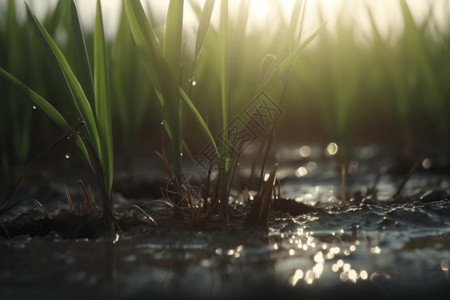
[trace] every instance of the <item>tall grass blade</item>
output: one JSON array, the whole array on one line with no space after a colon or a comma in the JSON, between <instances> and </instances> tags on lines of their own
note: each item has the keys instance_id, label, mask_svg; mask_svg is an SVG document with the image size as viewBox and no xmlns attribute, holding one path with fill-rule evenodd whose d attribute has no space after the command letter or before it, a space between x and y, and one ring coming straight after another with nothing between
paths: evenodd
<instances>
[{"instance_id":1,"label":"tall grass blade","mask_svg":"<svg viewBox=\"0 0 450 300\"><path fill-rule=\"evenodd\" d=\"M267 75L265 79L258 85L257 92L259 92L267 89L269 92L280 79L289 69L298 58L301 53L319 34L323 29L328 22L324 22L320 27L307 38L298 46L285 58L280 61L278 57L278 61L273 64L272 70L267 71Z\"/></svg>"},{"instance_id":2,"label":"tall grass blade","mask_svg":"<svg viewBox=\"0 0 450 300\"><path fill-rule=\"evenodd\" d=\"M168 10L166 21L164 40L164 47L163 56L169 67L171 72L175 75L175 79L174 86L168 88L177 88L175 85L179 86L180 82L181 70L182 31L183 19L183 12L184 0L170 0ZM180 177L182 173L182 145L181 141L182 137L182 125L181 123L182 115L180 96L174 94L169 98L165 98L165 111L168 117L169 125L171 127L172 139L172 143L174 162L173 160L175 175ZM163 81L168 80L165 78L159 79Z\"/></svg>"},{"instance_id":3,"label":"tall grass blade","mask_svg":"<svg viewBox=\"0 0 450 300\"><path fill-rule=\"evenodd\" d=\"M279 72L280 75L285 73L288 69L295 61L303 50L315 39L325 26L326 26L327 22L324 22L321 26L304 41L297 47L280 63Z\"/></svg>"},{"instance_id":4,"label":"tall grass blade","mask_svg":"<svg viewBox=\"0 0 450 300\"><path fill-rule=\"evenodd\" d=\"M228 0L221 0L219 32L219 69L220 77L221 123L221 127L220 125L222 135L221 140L219 165L220 189L221 193L220 198L222 205L222 213L226 223L228 220L228 174L230 157L229 156L229 150L227 145L228 137L228 133L227 129L228 125Z\"/></svg>"},{"instance_id":5,"label":"tall grass blade","mask_svg":"<svg viewBox=\"0 0 450 300\"><path fill-rule=\"evenodd\" d=\"M109 83L107 57L104 34L103 21L100 0L98 0L95 24L94 41L94 74L95 96L95 110L100 142L101 150L100 158L104 171L106 188L110 190L112 185L113 177L113 146L112 133L111 110L111 105L109 91Z\"/></svg>"},{"instance_id":6,"label":"tall grass blade","mask_svg":"<svg viewBox=\"0 0 450 300\"><path fill-rule=\"evenodd\" d=\"M164 38L164 57L168 63L172 71L175 75L179 75L181 63L180 62L181 58L182 38L183 12L184 0L173 0L169 2L168 11L166 21L165 33Z\"/></svg>"},{"instance_id":7,"label":"tall grass blade","mask_svg":"<svg viewBox=\"0 0 450 300\"><path fill-rule=\"evenodd\" d=\"M194 59L197 59L203 46L206 35L209 28L210 24L211 17L215 2L215 0L206 0L204 5L200 19L199 25L196 38L196 42L194 55Z\"/></svg>"},{"instance_id":8,"label":"tall grass blade","mask_svg":"<svg viewBox=\"0 0 450 300\"><path fill-rule=\"evenodd\" d=\"M95 98L93 78L92 77L92 72L88 54L85 40L78 15L76 3L72 0L71 3L71 21L72 29L74 36L75 47L77 53L78 61L81 71L81 83L88 99L92 105Z\"/></svg>"},{"instance_id":9,"label":"tall grass blade","mask_svg":"<svg viewBox=\"0 0 450 300\"><path fill-rule=\"evenodd\" d=\"M291 15L290 23L288 33L289 31L288 37L291 50L292 49L296 46L295 42L300 42L301 33L301 29L303 25L303 20L305 9L304 9L306 2L306 0L297 0L294 5ZM297 36L297 31L298 33L298 39Z\"/></svg>"},{"instance_id":10,"label":"tall grass blade","mask_svg":"<svg viewBox=\"0 0 450 300\"><path fill-rule=\"evenodd\" d=\"M112 135L111 112L111 102L109 92L108 62L107 58L103 25L103 19L100 0L97 0L97 11L95 21L94 44L94 73L95 95L95 111L102 154L100 155L102 164L105 169L106 181L107 186L111 188L113 177L113 146Z\"/></svg>"}]
</instances>

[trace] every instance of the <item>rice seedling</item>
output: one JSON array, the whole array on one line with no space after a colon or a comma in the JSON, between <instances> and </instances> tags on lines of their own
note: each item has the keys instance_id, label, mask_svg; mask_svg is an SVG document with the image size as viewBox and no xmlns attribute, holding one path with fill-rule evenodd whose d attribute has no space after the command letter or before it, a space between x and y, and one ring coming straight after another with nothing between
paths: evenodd
<instances>
[{"instance_id":1,"label":"rice seedling","mask_svg":"<svg viewBox=\"0 0 450 300\"><path fill-rule=\"evenodd\" d=\"M163 108L164 122L163 124L166 131L171 140L172 145L173 167L177 182L183 182L182 167L182 161L181 132L182 128L181 117L181 101L182 99L194 116L199 125L201 130L218 153L217 147L213 137L206 124L187 94L181 86L177 76L181 76L175 72L180 72L181 38L181 27L183 16L183 1L171 1L169 7L164 40L165 49L161 50L161 46L157 39L153 29L145 14L143 7L139 1L123 1L136 44L142 56L150 80L156 92L159 102Z\"/></svg>"},{"instance_id":2,"label":"rice seedling","mask_svg":"<svg viewBox=\"0 0 450 300\"><path fill-rule=\"evenodd\" d=\"M102 14L100 1L97 1L97 9L94 33L94 72L92 73L86 52L85 43L74 0L71 4L72 25L75 43L79 50L79 59L85 61L81 64L85 70L82 75L84 79L81 84L73 72L63 53L48 32L32 13L27 5L28 18L39 35L48 53L59 68L61 81L64 81L72 98L74 108L71 113L76 116L86 124L85 133L81 133L73 137L86 160L90 165L96 175L102 192L103 202L103 216L107 230L114 230L114 208L112 198L113 166L113 153L111 115L108 72ZM55 122L65 131L69 130L70 126L64 117L55 109L53 105L43 98L2 68L0 68L0 75L3 79L20 92L26 98L39 107ZM94 90L95 99L88 99L86 95L93 97L88 92Z\"/></svg>"},{"instance_id":3,"label":"rice seedling","mask_svg":"<svg viewBox=\"0 0 450 300\"><path fill-rule=\"evenodd\" d=\"M203 119L188 95L182 87L177 79L177 75L180 71L179 60L181 48L181 31L180 26L183 17L182 10L182 4L170 1L166 23L163 48L158 41L152 26L148 20L139 1L125 2L124 4L134 37L146 65L149 77L157 92L160 102L163 106L164 114L167 118L165 125L171 139L173 156L174 173L177 178L174 182L183 183L181 160L181 107L180 98L185 102L203 131L217 156L219 191L219 197L221 205L221 215L226 222L229 214L228 200L231 184L230 171L231 147L236 141L236 136L229 136L230 116L230 91L238 91L241 99L234 97L234 104L239 103L245 103L244 99L248 97L252 85L246 88L248 92L243 94L241 90L230 86L230 61L236 61L230 58L230 29L228 11L228 1L220 1L219 29L216 34L217 44L210 50L219 53L213 58L217 60L218 72L218 86L219 104L217 128L221 131L218 147ZM296 44L292 50L280 54L258 83L253 88L253 96L266 90L271 91L279 80L283 77L301 52L317 35L322 27L300 44ZM194 60L195 65L201 48L201 43L206 40L205 36L209 22L205 21L200 23L201 27L197 33L197 41ZM200 21L207 20L211 17L212 4L206 2ZM237 23L241 28L234 28L235 31L240 33L245 32L245 14ZM169 52L168 45L172 45Z\"/></svg>"}]
</instances>

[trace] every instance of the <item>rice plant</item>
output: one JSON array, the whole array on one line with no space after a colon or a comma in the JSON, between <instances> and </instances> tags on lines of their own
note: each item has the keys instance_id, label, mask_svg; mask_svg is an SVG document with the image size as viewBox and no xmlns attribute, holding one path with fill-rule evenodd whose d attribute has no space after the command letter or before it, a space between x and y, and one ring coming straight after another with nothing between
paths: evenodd
<instances>
[{"instance_id":1,"label":"rice plant","mask_svg":"<svg viewBox=\"0 0 450 300\"><path fill-rule=\"evenodd\" d=\"M183 182L182 161L182 128L181 115L182 109L181 100L185 103L188 109L192 112L202 131L218 154L217 147L213 137L206 124L187 94L181 86L179 80L181 49L182 45L181 40L183 13L183 1L170 1L164 38L164 50L157 39L155 33L151 24L146 17L143 7L139 1L124 1L123 3L127 14L136 44L140 52L147 71L148 76L156 92L160 104L163 108L164 121L163 125L172 142L173 167L177 182Z\"/></svg>"},{"instance_id":2,"label":"rice plant","mask_svg":"<svg viewBox=\"0 0 450 300\"><path fill-rule=\"evenodd\" d=\"M183 17L181 1L170 1L165 27L164 46L159 43L151 24L148 20L139 1L125 1L124 4L134 37L146 65L149 77L157 93L166 117L166 129L171 139L173 156L174 173L177 177L176 182L183 183L181 160L181 144L182 132L181 99L186 103L188 108L193 112L196 121L216 152L219 171L221 214L226 222L228 218L228 198L230 186L230 163L231 151L230 146L235 142L234 137L228 137L230 101L230 91L240 92L240 98L234 97L236 103L245 103L249 93L243 94L242 90L231 87L229 82L230 62L230 31L228 8L228 1L220 1L219 29L216 34L217 42L211 50L217 53L216 59L218 68L218 90L216 94L220 100L218 113L219 117L217 127L221 133L218 148L211 132L188 95L176 78L180 76L181 30L181 25ZM288 52L282 52L260 80L247 87L247 91L253 90L253 97L263 91L271 91L277 83L284 75L298 57L300 53L319 33L320 27L316 32ZM198 31L194 62L198 59L198 55L208 27L213 4L206 1L201 19L200 27ZM238 21L238 27L233 29L240 33L245 32L245 14ZM239 21L244 20L241 26Z\"/></svg>"},{"instance_id":3,"label":"rice plant","mask_svg":"<svg viewBox=\"0 0 450 300\"><path fill-rule=\"evenodd\" d=\"M85 130L74 138L84 157L89 163L95 173L102 191L103 203L103 216L107 230L114 230L114 208L112 196L113 168L113 152L111 114L109 90L109 80L101 6L100 1L97 1L97 9L94 33L94 72L91 71L83 34L74 1L71 1L71 16L74 39L79 55L81 65L84 70L82 84L74 74L64 55L48 32L32 13L27 5L27 12L28 18L33 25L48 53L59 68L61 81L64 81L71 96L74 109L71 113L76 116L85 123ZM64 116L59 113L50 103L2 68L0 68L0 74L2 78L18 91L27 99L44 111L55 123L65 131L69 131L71 127ZM96 97L88 99L87 97Z\"/></svg>"}]
</instances>

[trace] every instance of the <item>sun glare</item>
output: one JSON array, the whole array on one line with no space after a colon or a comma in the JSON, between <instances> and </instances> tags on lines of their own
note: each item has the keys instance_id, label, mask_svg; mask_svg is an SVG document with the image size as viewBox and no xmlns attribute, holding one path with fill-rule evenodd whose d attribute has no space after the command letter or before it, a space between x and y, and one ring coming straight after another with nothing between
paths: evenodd
<instances>
[{"instance_id":1,"label":"sun glare","mask_svg":"<svg viewBox=\"0 0 450 300\"><path fill-rule=\"evenodd\" d=\"M253 21L253 24L258 26L259 25L264 24L267 22L270 9L270 5L267 0L260 0L256 1L252 1L250 6L249 13L249 19Z\"/></svg>"}]
</instances>

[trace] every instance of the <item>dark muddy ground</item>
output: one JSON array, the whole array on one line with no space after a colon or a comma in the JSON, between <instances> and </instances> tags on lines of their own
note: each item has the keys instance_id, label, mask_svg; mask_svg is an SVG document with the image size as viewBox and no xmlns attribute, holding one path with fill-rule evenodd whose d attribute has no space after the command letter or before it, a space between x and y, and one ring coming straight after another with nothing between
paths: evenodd
<instances>
[{"instance_id":1,"label":"dark muddy ground","mask_svg":"<svg viewBox=\"0 0 450 300\"><path fill-rule=\"evenodd\" d=\"M285 146L275 154L280 166L278 171L283 199L288 199L271 212L268 227L244 227L245 205L238 205L230 224L224 225L216 217L201 226L193 226L187 214L184 220L175 220L170 210L161 200L159 187L169 184L161 170L150 163L138 164L136 180L121 179L114 195L119 223L123 231L118 233L105 233L101 231L102 224L98 214L79 216L69 215L63 184L67 184L77 211L79 204L76 177L54 179L31 177L23 186L18 196L25 201L1 217L0 240L0 295L2 299L19 298L135 298L237 298L246 299L266 297L291 299L303 297L318 299L343 298L386 299L447 299L450 292L450 177L432 164L437 159L425 156L419 158L419 166L398 197L392 198L405 175L388 171L394 164L389 151L381 147L363 147L356 149L349 176L349 185L356 201L343 204L339 201L340 191L336 161L319 147L310 147L302 152L300 147ZM383 174L376 185L377 195L363 199L368 187L372 187L380 170ZM140 206L153 218L157 225L145 218L132 205ZM36 199L45 206L52 219L48 219L32 199ZM249 169L242 165L240 179L248 177ZM243 199L243 195L233 190L233 200Z\"/></svg>"}]
</instances>

